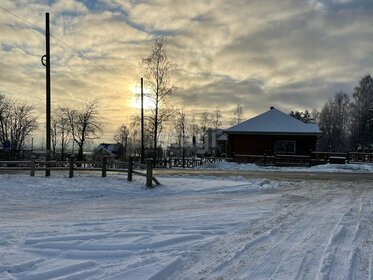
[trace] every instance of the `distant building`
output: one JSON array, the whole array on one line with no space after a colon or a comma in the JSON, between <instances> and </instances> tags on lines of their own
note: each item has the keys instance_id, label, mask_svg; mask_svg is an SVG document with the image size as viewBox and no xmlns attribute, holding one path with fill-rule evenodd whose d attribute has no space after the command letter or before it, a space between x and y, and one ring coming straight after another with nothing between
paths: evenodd
<instances>
[{"instance_id":1,"label":"distant building","mask_svg":"<svg viewBox=\"0 0 373 280\"><path fill-rule=\"evenodd\" d=\"M222 156L226 155L226 150L228 139L227 135L226 135L222 129L216 129L210 128L206 130L204 137L204 145L202 153L205 155L210 156ZM198 152L201 153L201 151Z\"/></svg>"},{"instance_id":2,"label":"distant building","mask_svg":"<svg viewBox=\"0 0 373 280\"><path fill-rule=\"evenodd\" d=\"M309 154L311 150L315 150L318 137L321 133L317 124L307 124L284 113L271 106L270 110L255 117L234 126L224 131L228 136L228 156L233 157L236 155L258 155L279 153L284 154Z\"/></svg>"},{"instance_id":3,"label":"distant building","mask_svg":"<svg viewBox=\"0 0 373 280\"><path fill-rule=\"evenodd\" d=\"M124 147L122 144L118 143L100 143L95 149L92 154L92 158L95 160L101 160L103 156L107 156L110 159L123 160L124 154Z\"/></svg>"}]
</instances>

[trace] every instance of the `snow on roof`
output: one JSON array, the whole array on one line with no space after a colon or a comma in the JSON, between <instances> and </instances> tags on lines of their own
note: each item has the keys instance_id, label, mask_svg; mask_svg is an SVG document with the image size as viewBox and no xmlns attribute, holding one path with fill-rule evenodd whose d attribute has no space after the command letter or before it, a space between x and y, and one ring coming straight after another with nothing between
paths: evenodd
<instances>
[{"instance_id":1,"label":"snow on roof","mask_svg":"<svg viewBox=\"0 0 373 280\"><path fill-rule=\"evenodd\" d=\"M272 107L269 111L263 113L255 117L238 124L224 131L229 134L291 134L314 135L321 133L317 124L307 124L276 109Z\"/></svg>"},{"instance_id":2,"label":"snow on roof","mask_svg":"<svg viewBox=\"0 0 373 280\"><path fill-rule=\"evenodd\" d=\"M97 153L103 151L113 156L117 156L120 152L120 149L122 144L116 143L118 144L105 143L101 143L95 148L94 153Z\"/></svg>"},{"instance_id":3,"label":"snow on roof","mask_svg":"<svg viewBox=\"0 0 373 280\"><path fill-rule=\"evenodd\" d=\"M221 135L215 140L220 141L228 141L228 139L227 135L223 134Z\"/></svg>"}]
</instances>

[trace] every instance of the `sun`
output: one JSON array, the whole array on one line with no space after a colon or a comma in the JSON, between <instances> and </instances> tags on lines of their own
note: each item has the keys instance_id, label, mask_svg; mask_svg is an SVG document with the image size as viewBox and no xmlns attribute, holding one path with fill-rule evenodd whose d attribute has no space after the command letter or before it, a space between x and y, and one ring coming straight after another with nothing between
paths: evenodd
<instances>
[{"instance_id":1,"label":"sun","mask_svg":"<svg viewBox=\"0 0 373 280\"><path fill-rule=\"evenodd\" d=\"M132 107L136 108L137 109L141 109L141 88L138 86L133 86L130 91L131 91L132 95ZM146 95L150 93L150 91L148 88L144 88L144 109L151 109L155 107L153 100Z\"/></svg>"}]
</instances>

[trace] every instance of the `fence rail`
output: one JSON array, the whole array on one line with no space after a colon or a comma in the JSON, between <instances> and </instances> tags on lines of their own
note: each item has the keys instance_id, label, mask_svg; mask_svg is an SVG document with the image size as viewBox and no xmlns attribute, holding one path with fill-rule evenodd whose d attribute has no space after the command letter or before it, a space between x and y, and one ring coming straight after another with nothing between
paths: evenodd
<instances>
[{"instance_id":1,"label":"fence rail","mask_svg":"<svg viewBox=\"0 0 373 280\"><path fill-rule=\"evenodd\" d=\"M146 178L146 183L147 187L153 187L153 181L156 185L160 185L159 181L153 176L153 167L154 165L153 160L148 160L146 165L142 164L134 163L131 157L128 162L116 162L112 163L107 161L107 157L103 157L101 162L97 161L75 161L74 157L70 157L69 161L36 161L34 158L28 161L0 161L0 170L15 171L30 170L30 176L35 176L35 171L43 171L47 170L52 171L69 171L69 176L70 178L74 177L74 171L101 171L102 177L106 177L108 172L122 172L127 173L127 180L132 181L133 174L135 174ZM145 173L139 171L144 169Z\"/></svg>"},{"instance_id":2,"label":"fence rail","mask_svg":"<svg viewBox=\"0 0 373 280\"><path fill-rule=\"evenodd\" d=\"M267 165L284 166L298 165L299 166L310 166L330 163L333 164L356 163L373 163L373 153L345 152L346 153L338 152L323 152L313 151L306 155L283 154L267 155L266 154L260 155L234 155L234 161L240 163L255 163L255 164L267 166Z\"/></svg>"},{"instance_id":3,"label":"fence rail","mask_svg":"<svg viewBox=\"0 0 373 280\"><path fill-rule=\"evenodd\" d=\"M174 167L183 168L192 168L208 163L212 163L233 160L229 158L217 157L206 157L204 158L180 158L160 159L154 160L154 167L157 168L170 168Z\"/></svg>"}]
</instances>

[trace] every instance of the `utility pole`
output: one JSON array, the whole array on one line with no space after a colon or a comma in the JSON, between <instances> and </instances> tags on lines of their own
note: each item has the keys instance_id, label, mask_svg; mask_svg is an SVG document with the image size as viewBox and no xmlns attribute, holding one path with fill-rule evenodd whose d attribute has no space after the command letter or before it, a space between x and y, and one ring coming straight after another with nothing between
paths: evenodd
<instances>
[{"instance_id":1,"label":"utility pole","mask_svg":"<svg viewBox=\"0 0 373 280\"><path fill-rule=\"evenodd\" d=\"M42 63L46 68L46 161L50 161L51 145L51 138L50 134L51 126L51 90L50 67L50 41L49 18L49 13L46 13L46 23L45 21L46 28L45 32L46 40L46 53L42 58ZM47 163L46 168L45 176L50 176L50 170L48 169L48 165Z\"/></svg>"},{"instance_id":2,"label":"utility pole","mask_svg":"<svg viewBox=\"0 0 373 280\"><path fill-rule=\"evenodd\" d=\"M143 164L145 163L144 156L144 99L143 82L143 78L141 78L141 164Z\"/></svg>"}]
</instances>

